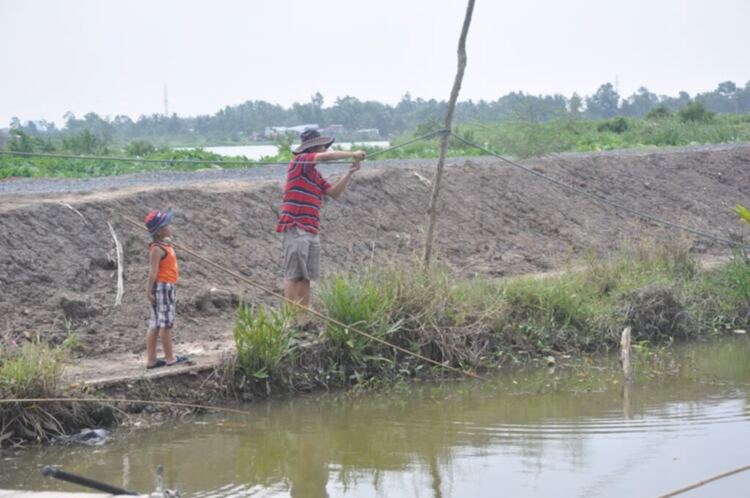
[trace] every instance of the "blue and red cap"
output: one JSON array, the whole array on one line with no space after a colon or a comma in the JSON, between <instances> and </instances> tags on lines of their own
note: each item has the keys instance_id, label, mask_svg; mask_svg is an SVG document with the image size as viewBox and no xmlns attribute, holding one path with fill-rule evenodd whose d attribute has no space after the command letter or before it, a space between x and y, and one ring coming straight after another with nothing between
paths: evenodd
<instances>
[{"instance_id":1,"label":"blue and red cap","mask_svg":"<svg viewBox=\"0 0 750 498\"><path fill-rule=\"evenodd\" d=\"M145 219L145 224L149 232L153 235L160 229L166 226L171 222L173 215L172 210L164 211L160 211L155 210L150 212Z\"/></svg>"}]
</instances>

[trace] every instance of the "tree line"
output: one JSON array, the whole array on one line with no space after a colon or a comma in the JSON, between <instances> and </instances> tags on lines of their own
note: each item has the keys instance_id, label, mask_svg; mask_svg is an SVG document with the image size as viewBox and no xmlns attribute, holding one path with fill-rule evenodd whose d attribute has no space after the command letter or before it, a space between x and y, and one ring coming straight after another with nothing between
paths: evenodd
<instances>
[{"instance_id":1,"label":"tree line","mask_svg":"<svg viewBox=\"0 0 750 498\"><path fill-rule=\"evenodd\" d=\"M53 139L61 143L67 140L71 148L77 148L76 140L92 146L98 141L102 143L127 142L146 139L160 143L179 142L191 143L198 137L207 140L245 142L250 138L262 135L267 126L290 126L314 122L323 127L336 123L351 131L366 128L377 128L383 138L413 131L422 125L440 120L445 112L446 102L433 99L414 98L407 92L395 106L374 101L363 101L351 96L339 98L326 108L323 96L317 92L309 101L285 107L263 101L251 100L238 105L225 107L214 114L191 117L168 116L157 114L132 119L127 116L104 117L92 112L80 117L66 112L64 126L58 129L53 122L24 122L14 117L9 128L43 141ZM700 102L709 112L726 113L750 113L750 80L742 88L730 80L719 84L716 89L691 96L683 91L676 96L658 95L643 87L628 97L621 97L611 83L602 84L593 95L582 97L575 93L570 98L562 95L533 95L520 92L512 92L493 101L483 100L458 102L455 123L516 121L543 122L555 119L608 119L614 117L642 117L652 112L673 113Z\"/></svg>"}]
</instances>

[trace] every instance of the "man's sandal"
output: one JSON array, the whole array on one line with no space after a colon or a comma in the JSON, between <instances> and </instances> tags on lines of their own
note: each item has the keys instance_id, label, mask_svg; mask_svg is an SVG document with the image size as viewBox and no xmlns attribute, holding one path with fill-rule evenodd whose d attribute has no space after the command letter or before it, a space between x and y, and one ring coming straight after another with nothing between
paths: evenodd
<instances>
[{"instance_id":1,"label":"man's sandal","mask_svg":"<svg viewBox=\"0 0 750 498\"><path fill-rule=\"evenodd\" d=\"M150 365L146 365L147 370L148 369L153 369L166 366L168 365L166 361L163 359L157 359L154 363Z\"/></svg>"}]
</instances>

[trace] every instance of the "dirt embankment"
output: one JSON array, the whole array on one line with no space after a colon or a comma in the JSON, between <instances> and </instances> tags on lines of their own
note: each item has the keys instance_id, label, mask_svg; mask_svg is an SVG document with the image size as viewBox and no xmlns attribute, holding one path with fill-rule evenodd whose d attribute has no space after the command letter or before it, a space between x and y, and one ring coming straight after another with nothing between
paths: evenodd
<instances>
[{"instance_id":1,"label":"dirt embankment","mask_svg":"<svg viewBox=\"0 0 750 498\"><path fill-rule=\"evenodd\" d=\"M176 240L257 281L275 288L281 284L280 243L274 231L281 192L281 182L205 183L176 188L133 188L85 193L0 197L0 331L3 341L21 341L24 335L39 333L49 339L62 339L69 329L77 330L86 356L142 352L146 319L147 234L125 222L121 216L142 220L146 212L157 207L174 207ZM506 275L550 270L588 250L604 252L617 247L625 236L677 236L549 184L495 160L484 158L450 163L444 178L437 236L437 257L462 274ZM750 146L714 151L595 155L528 162L540 171L617 202L657 216L726 237L743 231L731 209L736 202L747 203L750 192ZM352 270L381 257L409 260L422 245L432 168L386 169L359 173L340 201L327 201L323 211L323 272ZM231 335L233 307L240 298L269 302L273 300L183 254L178 299L178 342L216 341ZM116 276L114 244L106 223L110 220L124 248L125 293L122 305L115 308ZM727 252L724 248L697 241L696 252Z\"/></svg>"}]
</instances>

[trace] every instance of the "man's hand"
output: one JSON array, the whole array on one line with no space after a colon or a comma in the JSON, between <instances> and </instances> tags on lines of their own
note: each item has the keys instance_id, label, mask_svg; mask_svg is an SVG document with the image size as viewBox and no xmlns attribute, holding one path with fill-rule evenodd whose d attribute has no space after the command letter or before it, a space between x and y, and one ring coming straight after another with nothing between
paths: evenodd
<instances>
[{"instance_id":1,"label":"man's hand","mask_svg":"<svg viewBox=\"0 0 750 498\"><path fill-rule=\"evenodd\" d=\"M350 175L360 170L361 166L361 164L360 160L356 160L349 168L348 172Z\"/></svg>"},{"instance_id":2,"label":"man's hand","mask_svg":"<svg viewBox=\"0 0 750 498\"><path fill-rule=\"evenodd\" d=\"M156 297L155 292L153 289L149 289L148 291L147 289L147 295L149 300L152 305L155 305L156 303Z\"/></svg>"},{"instance_id":3,"label":"man's hand","mask_svg":"<svg viewBox=\"0 0 750 498\"><path fill-rule=\"evenodd\" d=\"M358 151L353 151L353 157L357 163L358 162L359 162L366 158L366 152L365 152L361 150L356 150Z\"/></svg>"}]
</instances>

